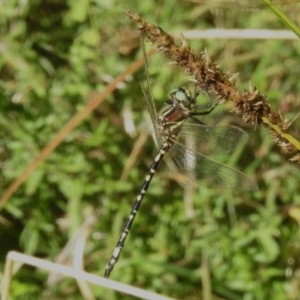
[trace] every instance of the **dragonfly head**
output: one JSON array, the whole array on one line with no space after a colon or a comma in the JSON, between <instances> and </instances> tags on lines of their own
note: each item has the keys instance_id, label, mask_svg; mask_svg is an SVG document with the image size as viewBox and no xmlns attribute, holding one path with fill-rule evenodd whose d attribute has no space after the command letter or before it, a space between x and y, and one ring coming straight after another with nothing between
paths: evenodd
<instances>
[{"instance_id":1,"label":"dragonfly head","mask_svg":"<svg viewBox=\"0 0 300 300\"><path fill-rule=\"evenodd\" d=\"M171 90L170 93L170 99L167 103L172 105L176 105L177 104L181 105L185 108L191 108L194 103L194 99L191 96L190 91L183 87L179 87L181 88Z\"/></svg>"}]
</instances>

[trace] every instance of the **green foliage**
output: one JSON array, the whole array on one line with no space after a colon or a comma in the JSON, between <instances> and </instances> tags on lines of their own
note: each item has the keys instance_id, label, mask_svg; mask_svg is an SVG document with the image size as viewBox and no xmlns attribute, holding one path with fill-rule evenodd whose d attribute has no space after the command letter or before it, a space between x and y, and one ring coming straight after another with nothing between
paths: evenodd
<instances>
[{"instance_id":1,"label":"green foliage","mask_svg":"<svg viewBox=\"0 0 300 300\"><path fill-rule=\"evenodd\" d=\"M204 290L210 290L211 299L298 299L300 262L299 257L300 243L299 234L300 172L274 144L263 127L247 125L228 112L230 107L219 107L213 115L205 118L205 122L212 124L223 109L222 124L237 124L249 132L250 138L245 147L224 161L244 172L257 177L259 191L243 193L218 191L201 185L182 184L174 170L162 164L149 189L117 265L112 274L113 279L180 299L200 299ZM74 114L83 109L93 91L102 91L107 84L141 56L136 26L125 15L123 5L140 14L148 21L156 23L170 33L174 30L213 28L254 28L285 29L283 25L271 11L249 3L250 7L242 7L236 2L222 2L221 6L185 1L73 1L6 1L2 3L0 14L0 126L1 192L5 190L21 173ZM101 212L95 224L83 233L85 237L84 269L92 273L102 275L142 181L157 150L150 138L137 155L125 180L119 180L139 136L149 125L145 120L146 105L139 84L145 82L144 70L140 70L125 82L79 125L31 175L2 208L0 221L1 253L0 270L4 269L5 257L8 251L15 250L54 261L81 226L100 204ZM197 51L207 50L223 71L239 72L239 89L247 88L249 80L270 98L273 110L279 110L292 121L300 108L299 61L299 41L267 40L192 40L191 45ZM75 280L64 278L46 288L47 273L24 265L13 277L10 299L83 299L82 294ZM182 85L193 87L181 71L170 66L165 58L155 55L149 62L153 92L158 110L162 107L170 90ZM103 287L89 286L96 299L120 299L120 295ZM299 20L298 12L292 5L280 7L293 22ZM134 127L132 132L125 131L125 122L133 121ZM73 255L70 251L63 263L69 265ZM132 120L124 116L128 109L132 114ZM209 274L208 281L204 279L204 274Z\"/></svg>"}]
</instances>

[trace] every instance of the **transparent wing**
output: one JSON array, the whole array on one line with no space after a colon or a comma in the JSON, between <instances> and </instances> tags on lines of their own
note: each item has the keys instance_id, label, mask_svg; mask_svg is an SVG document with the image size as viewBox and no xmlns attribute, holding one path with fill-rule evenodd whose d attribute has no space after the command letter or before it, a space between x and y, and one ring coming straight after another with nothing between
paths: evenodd
<instances>
[{"instance_id":1,"label":"transparent wing","mask_svg":"<svg viewBox=\"0 0 300 300\"><path fill-rule=\"evenodd\" d=\"M215 155L230 152L244 145L248 138L248 134L242 129L238 127L234 126L230 126L210 127L202 124L185 122L182 126L181 130L176 139L179 144L185 145L185 147L202 154L207 156L211 155Z\"/></svg>"},{"instance_id":2,"label":"transparent wing","mask_svg":"<svg viewBox=\"0 0 300 300\"><path fill-rule=\"evenodd\" d=\"M187 175L192 181L198 181L202 182L208 186L226 189L239 190L253 190L257 189L256 182L251 178L242 173L237 170L230 167L217 162L211 159L206 156L187 148L175 141L171 151L174 157L176 163L183 173Z\"/></svg>"},{"instance_id":3,"label":"transparent wing","mask_svg":"<svg viewBox=\"0 0 300 300\"><path fill-rule=\"evenodd\" d=\"M145 47L143 39L142 34L140 34L141 46L144 59L144 63L146 76L147 82L147 88L146 92L142 85L141 86L147 105L150 116L155 130L155 134L157 138L157 133L156 118L157 114L152 94L150 81L148 69L147 55L145 49Z\"/></svg>"}]
</instances>

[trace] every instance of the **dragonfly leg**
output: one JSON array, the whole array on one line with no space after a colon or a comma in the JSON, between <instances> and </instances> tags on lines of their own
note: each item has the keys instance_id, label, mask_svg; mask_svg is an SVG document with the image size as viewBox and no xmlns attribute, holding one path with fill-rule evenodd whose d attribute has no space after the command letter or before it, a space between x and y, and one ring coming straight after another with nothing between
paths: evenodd
<instances>
[{"instance_id":1,"label":"dragonfly leg","mask_svg":"<svg viewBox=\"0 0 300 300\"><path fill-rule=\"evenodd\" d=\"M197 116L210 114L219 104L220 102L220 100L219 100L212 106L211 100L208 100L211 102L208 102L209 106L208 105L206 106L198 106L196 107L197 109L210 108L208 111L202 112L195 112L191 113L191 116ZM205 92L208 98L206 99L210 99L209 95Z\"/></svg>"}]
</instances>

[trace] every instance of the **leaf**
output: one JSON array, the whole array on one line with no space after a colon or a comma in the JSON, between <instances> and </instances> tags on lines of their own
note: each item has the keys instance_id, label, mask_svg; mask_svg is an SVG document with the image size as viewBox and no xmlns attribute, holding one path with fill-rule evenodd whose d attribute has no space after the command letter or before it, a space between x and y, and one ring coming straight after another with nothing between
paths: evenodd
<instances>
[{"instance_id":1,"label":"leaf","mask_svg":"<svg viewBox=\"0 0 300 300\"><path fill-rule=\"evenodd\" d=\"M88 11L88 7L89 1L87 0L71 0L70 2L69 0L70 10L66 16L66 20L68 24L70 22L82 22L86 19Z\"/></svg>"},{"instance_id":2,"label":"leaf","mask_svg":"<svg viewBox=\"0 0 300 300\"><path fill-rule=\"evenodd\" d=\"M38 186L42 180L43 177L45 172L44 169L45 168L40 167L37 169L32 173L31 174L26 182L26 193L27 195L31 195L34 194Z\"/></svg>"},{"instance_id":3,"label":"leaf","mask_svg":"<svg viewBox=\"0 0 300 300\"><path fill-rule=\"evenodd\" d=\"M273 237L270 233L263 231L261 231L257 233L256 237L258 241L262 247L263 251L263 253L257 255L256 258L258 261L265 262L271 262L275 260L278 256L280 252L280 250L277 243Z\"/></svg>"}]
</instances>

